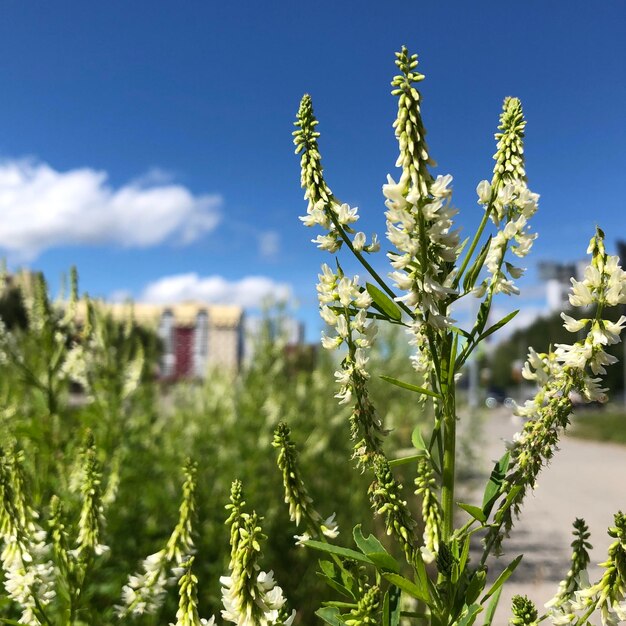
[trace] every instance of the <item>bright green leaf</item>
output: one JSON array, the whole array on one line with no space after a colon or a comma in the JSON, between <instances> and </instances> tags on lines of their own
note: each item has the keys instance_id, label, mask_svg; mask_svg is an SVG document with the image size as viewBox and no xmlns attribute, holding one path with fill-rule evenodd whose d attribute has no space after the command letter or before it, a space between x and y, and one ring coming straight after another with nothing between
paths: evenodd
<instances>
[{"instance_id":1,"label":"bright green leaf","mask_svg":"<svg viewBox=\"0 0 626 626\"><path fill-rule=\"evenodd\" d=\"M504 583L511 575L518 565L524 556L522 555L517 556L498 577L490 589L481 600L481 604L482 604L497 591L501 588Z\"/></svg>"},{"instance_id":2,"label":"bright green leaf","mask_svg":"<svg viewBox=\"0 0 626 626\"><path fill-rule=\"evenodd\" d=\"M374 305L382 312L387 315L390 319L398 321L401 319L402 315L400 309L394 301L389 298L390 297L374 285L370 283L366 283L366 287L367 291L372 298Z\"/></svg>"},{"instance_id":3,"label":"bright green leaf","mask_svg":"<svg viewBox=\"0 0 626 626\"><path fill-rule=\"evenodd\" d=\"M458 506L464 510L472 517L483 524L487 518L483 511L480 507L464 503L458 502Z\"/></svg>"},{"instance_id":4,"label":"bright green leaf","mask_svg":"<svg viewBox=\"0 0 626 626\"><path fill-rule=\"evenodd\" d=\"M437 398L441 398L441 396L435 392L431 390L427 389L408 383L399 380L389 376L381 375L380 378L392 384L407 390Z\"/></svg>"},{"instance_id":5,"label":"bright green leaf","mask_svg":"<svg viewBox=\"0 0 626 626\"><path fill-rule=\"evenodd\" d=\"M333 626L345 626L345 622L340 619L340 613L337 607L325 607L317 610L315 614L319 617L325 622Z\"/></svg>"}]
</instances>

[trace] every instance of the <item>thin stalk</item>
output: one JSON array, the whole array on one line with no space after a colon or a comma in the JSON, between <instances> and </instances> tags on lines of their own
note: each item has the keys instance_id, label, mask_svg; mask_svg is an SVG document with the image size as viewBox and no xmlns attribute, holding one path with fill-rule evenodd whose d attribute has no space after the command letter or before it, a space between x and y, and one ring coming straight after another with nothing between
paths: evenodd
<instances>
[{"instance_id":1,"label":"thin stalk","mask_svg":"<svg viewBox=\"0 0 626 626\"><path fill-rule=\"evenodd\" d=\"M355 249L350 239L344 229L338 221L335 214L331 211L328 212L334 225L343 240L355 256L372 277L379 285L404 312L412 318L414 318L414 313L401 301L396 300L397 296L393 291L373 268L360 252Z\"/></svg>"},{"instance_id":2,"label":"thin stalk","mask_svg":"<svg viewBox=\"0 0 626 626\"><path fill-rule=\"evenodd\" d=\"M452 535L454 524L454 502L455 480L456 450L456 433L455 388L454 379L448 380L448 372L454 368L454 358L450 338L450 334L446 338L446 345L443 352L448 355L442 362L443 369L442 374L442 394L444 398L442 403L443 415L443 443L444 447L443 456L442 499L443 518L442 539L447 542Z\"/></svg>"},{"instance_id":3,"label":"thin stalk","mask_svg":"<svg viewBox=\"0 0 626 626\"><path fill-rule=\"evenodd\" d=\"M492 209L493 199L490 201L472 241L465 257L461 265L453 282L452 287L455 288L457 287L463 274L466 269L477 246L485 228Z\"/></svg>"}]
</instances>

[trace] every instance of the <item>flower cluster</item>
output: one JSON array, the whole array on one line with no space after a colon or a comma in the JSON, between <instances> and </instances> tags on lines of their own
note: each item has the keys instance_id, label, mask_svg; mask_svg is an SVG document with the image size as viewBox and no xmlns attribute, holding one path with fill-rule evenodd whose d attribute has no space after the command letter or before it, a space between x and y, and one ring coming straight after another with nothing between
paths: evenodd
<instances>
[{"instance_id":1,"label":"flower cluster","mask_svg":"<svg viewBox=\"0 0 626 626\"><path fill-rule=\"evenodd\" d=\"M297 462L297 453L294 445L290 437L290 429L286 424L281 422L275 429L273 446L279 449L277 463L282 474L285 493L285 501L289 506L290 518L298 527L303 520L307 529L304 534L295 536L298 545L304 545L304 542L312 538L323 536L330 538L336 538L339 532L338 527L335 522L335 514L324 520L315 509L311 498L301 477Z\"/></svg>"},{"instance_id":2,"label":"flower cluster","mask_svg":"<svg viewBox=\"0 0 626 626\"><path fill-rule=\"evenodd\" d=\"M4 545L0 558L5 577L5 587L8 597L19 605L23 611L19 623L29 626L39 626L47 621L44 610L55 597L54 582L54 566L50 559L52 550L46 542L46 532L40 528L36 521L37 515L26 502L24 491L24 481L22 473L22 455L14 450L1 451L0 466L0 537Z\"/></svg>"},{"instance_id":3,"label":"flower cluster","mask_svg":"<svg viewBox=\"0 0 626 626\"><path fill-rule=\"evenodd\" d=\"M512 608L513 616L509 623L512 626L538 626L538 613L534 603L525 596L517 595L513 597L512 604Z\"/></svg>"},{"instance_id":4,"label":"flower cluster","mask_svg":"<svg viewBox=\"0 0 626 626\"><path fill-rule=\"evenodd\" d=\"M98 461L97 462L95 443L91 432L88 437L87 444L83 453L83 466L82 470L83 476L81 491L83 497L81 510L78 524L77 553L79 557L88 558L94 555L101 555L109 548L100 542L104 523L101 487L102 476Z\"/></svg>"},{"instance_id":5,"label":"flower cluster","mask_svg":"<svg viewBox=\"0 0 626 626\"><path fill-rule=\"evenodd\" d=\"M340 267L335 274L328 265L323 264L317 288L322 317L337 334L333 336L322 335L322 345L328 349L337 349L345 344L348 349L339 370L335 372L335 377L340 387L336 396L342 404L354 402L350 420L352 437L355 441L355 456L361 464L381 450L381 439L386 433L373 405L370 400L366 385L369 375L366 369L368 358L366 351L371 345L376 332L376 326L368 322L367 311L372 302L372 298L367 291L359 286L358 276L351 279L345 276Z\"/></svg>"},{"instance_id":6,"label":"flower cluster","mask_svg":"<svg viewBox=\"0 0 626 626\"><path fill-rule=\"evenodd\" d=\"M295 611L283 620L285 601L281 588L275 582L272 571L266 572L260 569L261 542L265 539L260 526L260 520L255 512L249 513L242 511L243 502L240 483L235 482L231 491L231 513L227 521L231 526L231 560L229 566L230 572L228 576L221 577L223 609L221 613L224 619L240 626L273 626L280 621L285 626L291 626L295 617Z\"/></svg>"},{"instance_id":7,"label":"flower cluster","mask_svg":"<svg viewBox=\"0 0 626 626\"><path fill-rule=\"evenodd\" d=\"M588 540L590 535L587 525L583 519L576 519L574 523L574 540L571 545L573 549L570 568L565 579L560 582L556 595L545 606L549 609L551 618L555 624L563 620L570 612L571 603L574 599L575 593L588 586L587 567L590 561L588 550L592 548Z\"/></svg>"},{"instance_id":8,"label":"flower cluster","mask_svg":"<svg viewBox=\"0 0 626 626\"><path fill-rule=\"evenodd\" d=\"M393 94L398 96L398 114L394 125L400 151L397 163L402 169L400 180L396 183L390 175L382 193L386 199L387 236L397 251L388 254L395 271L390 275L397 287L407 293L398 299L416 311L418 319L438 329L444 329L451 321L447 314L448 298L454 291L451 287L453 265L458 255L459 241L458 232L452 229L452 218L458 212L450 205L452 176L439 176L434 181L427 167L432 161L429 156L420 109L421 96L414 85L425 77L414 70L418 64L416 55L410 55L404 47L395 60L401 73L392 80Z\"/></svg>"},{"instance_id":9,"label":"flower cluster","mask_svg":"<svg viewBox=\"0 0 626 626\"><path fill-rule=\"evenodd\" d=\"M423 536L424 546L422 552L425 561L431 562L439 551L442 519L441 512L441 505L438 499L436 491L436 482L432 465L429 459L424 455L418 460L417 469L417 476L415 480L416 490L416 494L422 497L422 518L424 522L424 532Z\"/></svg>"},{"instance_id":10,"label":"flower cluster","mask_svg":"<svg viewBox=\"0 0 626 626\"><path fill-rule=\"evenodd\" d=\"M422 558L414 532L416 524L410 513L406 501L402 499L401 494L402 485L394 478L388 462L383 455L377 455L373 464L375 479L369 489L371 505L377 514L385 517L386 531L388 535L394 535L402 547L408 563L413 565Z\"/></svg>"},{"instance_id":11,"label":"flower cluster","mask_svg":"<svg viewBox=\"0 0 626 626\"><path fill-rule=\"evenodd\" d=\"M609 528L608 533L615 540L609 547L607 560L600 565L605 568L604 574L596 584L576 589L568 599L560 604L553 601L547 604L552 608L548 616L553 625L559 626L573 624L586 624L588 619L594 611L599 611L603 626L617 626L626 622L626 516L621 511L614 515L615 527Z\"/></svg>"},{"instance_id":12,"label":"flower cluster","mask_svg":"<svg viewBox=\"0 0 626 626\"><path fill-rule=\"evenodd\" d=\"M377 236L373 235L368 244L364 232L355 232L351 225L359 220L358 209L337 201L324 179L317 139L321 133L315 130L318 123L313 113L311 96L307 94L302 98L295 125L299 129L293 132L297 155L301 153L301 185L305 192L305 198L308 202L307 215L300 218L307 227L320 226L328 232L324 235L319 235L313 241L321 249L335 254L345 241L359 256L362 252L372 253L378 251L380 247Z\"/></svg>"},{"instance_id":13,"label":"flower cluster","mask_svg":"<svg viewBox=\"0 0 626 626\"><path fill-rule=\"evenodd\" d=\"M512 468L507 478L508 484L519 488L516 497L512 500L513 510L517 512L528 487L533 488L538 474L543 464L551 459L559 437L560 430L567 426L572 409L571 392L577 392L590 401L606 401L606 394L597 375L606 373L605 366L614 362L615 358L605 352L606 344L619 342L619 333L626 322L623 316L615 325L602 319L603 308L626 302L626 274L619 265L617 257L607 255L604 244L604 235L600 229L592 239L588 251L592 256L591 263L585 272L585 279L580 282L573 279L570 303L574 306L595 305L595 318L577 321L564 315L565 328L573 332L587 329L586 337L572 344L557 344L556 349L549 353L540 354L531 349L523 371L524 378L538 383L539 388L534 398L515 410L516 414L527 419L522 432L518 434L512 447ZM502 512L505 528L509 529L512 523L510 508Z\"/></svg>"},{"instance_id":14,"label":"flower cluster","mask_svg":"<svg viewBox=\"0 0 626 626\"><path fill-rule=\"evenodd\" d=\"M130 575L127 582L122 591L122 605L116 608L119 616L137 615L154 613L162 604L170 575L177 579L175 567L187 560L193 551L192 524L195 511L195 498L197 466L189 460L184 468L185 480L183 486L183 494L179 510L179 518L176 526L164 548L157 552L148 556L141 565L141 573Z\"/></svg>"},{"instance_id":15,"label":"flower cluster","mask_svg":"<svg viewBox=\"0 0 626 626\"><path fill-rule=\"evenodd\" d=\"M214 615L210 619L200 618L198 614L197 603L197 586L198 582L197 577L192 573L193 557L192 557L182 565L183 573L179 580L179 606L176 615L176 624L170 624L170 626L214 626L215 620Z\"/></svg>"},{"instance_id":16,"label":"flower cluster","mask_svg":"<svg viewBox=\"0 0 626 626\"><path fill-rule=\"evenodd\" d=\"M510 245L516 257L523 258L528 254L533 242L537 235L529 231L528 220L537 212L539 196L528 189L525 176L523 150L524 129L526 124L519 98L505 98L499 126L500 133L496 133L497 150L494 156L496 163L491 184L485 180L480 182L477 188L478 200L498 229L489 246L485 264L491 276L475 289L475 294L481 298L488 289L492 293L518 294L519 292L513 281L521 276L525 270L505 261L505 255Z\"/></svg>"}]
</instances>

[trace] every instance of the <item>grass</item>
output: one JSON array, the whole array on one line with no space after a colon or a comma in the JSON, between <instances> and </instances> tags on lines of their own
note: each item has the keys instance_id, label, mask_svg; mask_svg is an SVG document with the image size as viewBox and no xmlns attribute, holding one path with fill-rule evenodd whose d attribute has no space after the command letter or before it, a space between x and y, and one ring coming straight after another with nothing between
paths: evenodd
<instances>
[{"instance_id":1,"label":"grass","mask_svg":"<svg viewBox=\"0 0 626 626\"><path fill-rule=\"evenodd\" d=\"M601 410L591 411L576 411L572 420L572 427L569 433L572 436L580 438L598 441L616 443L626 445L626 411L613 407L609 407L605 411Z\"/></svg>"}]
</instances>

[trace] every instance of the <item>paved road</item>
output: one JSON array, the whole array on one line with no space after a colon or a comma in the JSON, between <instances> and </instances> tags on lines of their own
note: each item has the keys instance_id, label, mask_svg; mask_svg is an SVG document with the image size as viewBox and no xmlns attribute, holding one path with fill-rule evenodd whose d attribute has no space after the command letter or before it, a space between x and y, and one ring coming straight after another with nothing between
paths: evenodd
<instances>
[{"instance_id":1,"label":"paved road","mask_svg":"<svg viewBox=\"0 0 626 626\"><path fill-rule=\"evenodd\" d=\"M521 553L525 554L523 561L506 585L494 625L507 626L510 613L510 600L514 594L526 594L541 607L554 595L558 584L568 569L571 538L571 525L576 517L584 517L590 527L592 544L590 576L595 581L602 570L596 565L604 560L610 539L606 533L607 527L612 524L614 511L626 509L626 446L591 442L565 437L550 466L544 469L539 479L537 490L528 497L521 517L504 547L509 560ZM498 409L489 413L484 424L483 444L489 458L495 460L504 453L503 439L511 439L514 433L521 429L522 422L505 409ZM491 468L484 467L487 474Z\"/></svg>"}]
</instances>

